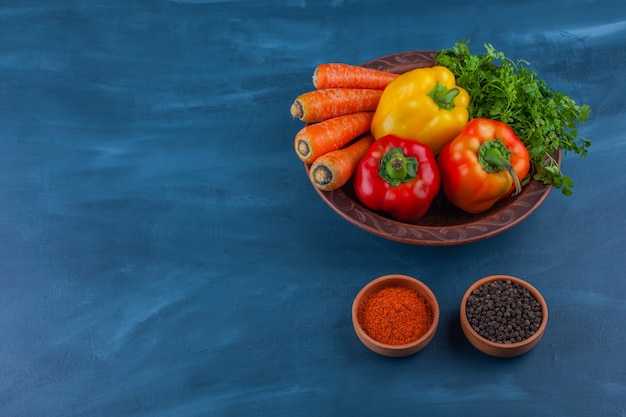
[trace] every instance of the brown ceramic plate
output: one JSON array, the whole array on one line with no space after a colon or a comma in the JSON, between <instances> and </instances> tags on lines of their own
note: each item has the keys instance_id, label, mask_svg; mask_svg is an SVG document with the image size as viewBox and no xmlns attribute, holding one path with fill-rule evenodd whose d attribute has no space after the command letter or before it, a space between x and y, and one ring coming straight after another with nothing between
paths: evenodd
<instances>
[{"instance_id":1,"label":"brown ceramic plate","mask_svg":"<svg viewBox=\"0 0 626 417\"><path fill-rule=\"evenodd\" d=\"M340 216L357 227L380 237L403 243L430 246L444 246L465 244L489 238L511 229L532 214L546 199L552 187L532 179L518 195L500 201L489 210L477 215L468 214L451 205L441 192L435 200L426 215L417 221L409 223L397 221L382 213L375 212L363 206L355 196L351 181L337 190L327 192L314 188L322 199ZM403 73L416 68L433 66L437 50L403 52L383 57L367 62L362 66L396 73ZM559 165L561 161L560 151L556 157ZM304 164L308 175L309 165Z\"/></svg>"}]
</instances>

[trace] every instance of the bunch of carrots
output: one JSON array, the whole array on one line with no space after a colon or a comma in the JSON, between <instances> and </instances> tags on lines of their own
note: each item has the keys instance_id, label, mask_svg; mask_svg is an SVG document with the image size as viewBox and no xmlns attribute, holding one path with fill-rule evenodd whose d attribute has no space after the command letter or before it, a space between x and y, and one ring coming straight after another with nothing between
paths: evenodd
<instances>
[{"instance_id":1,"label":"bunch of carrots","mask_svg":"<svg viewBox=\"0 0 626 417\"><path fill-rule=\"evenodd\" d=\"M374 139L370 132L371 121L383 91L388 84L397 77L397 74L341 63L326 63L317 66L312 77L314 90L298 95L291 107L290 112L293 117L307 123L295 136L294 148L299 158L310 166L309 173L310 179L314 186L324 191L330 191L341 187L349 181L361 159L365 156Z\"/></svg>"}]
</instances>

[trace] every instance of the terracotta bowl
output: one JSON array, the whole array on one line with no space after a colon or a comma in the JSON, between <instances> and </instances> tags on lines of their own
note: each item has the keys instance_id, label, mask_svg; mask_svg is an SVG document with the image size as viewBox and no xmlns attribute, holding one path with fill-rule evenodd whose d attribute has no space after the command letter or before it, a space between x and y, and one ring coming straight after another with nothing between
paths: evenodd
<instances>
[{"instance_id":1,"label":"terracotta bowl","mask_svg":"<svg viewBox=\"0 0 626 417\"><path fill-rule=\"evenodd\" d=\"M519 278L507 275L492 275L483 278L477 281L468 288L462 299L460 310L460 320L462 329L469 342L476 348L482 352L491 356L505 358L515 357L523 354L529 351L539 342L545 331L548 319L548 308L545 300L539 291L529 283ZM506 343L499 341L493 341L480 335L478 331L470 324L467 315L468 300L474 291L492 282L505 280L508 280L519 285L523 288L527 289L535 300L539 303L541 312L541 321L538 327L533 334L519 341Z\"/></svg>"},{"instance_id":2,"label":"terracotta bowl","mask_svg":"<svg viewBox=\"0 0 626 417\"><path fill-rule=\"evenodd\" d=\"M384 356L393 357L403 357L411 355L421 350L431 341L435 334L438 326L440 313L438 303L434 294L424 283L412 277L398 274L393 274L380 277L370 282L364 287L360 291L354 299L352 307L352 323L357 336L364 345L372 351ZM383 289L390 287L401 287L413 290L425 298L429 305L432 311L432 323L424 335L412 342L404 344L392 344L382 343L370 336L364 329L359 321L359 308L362 302L372 295Z\"/></svg>"}]
</instances>

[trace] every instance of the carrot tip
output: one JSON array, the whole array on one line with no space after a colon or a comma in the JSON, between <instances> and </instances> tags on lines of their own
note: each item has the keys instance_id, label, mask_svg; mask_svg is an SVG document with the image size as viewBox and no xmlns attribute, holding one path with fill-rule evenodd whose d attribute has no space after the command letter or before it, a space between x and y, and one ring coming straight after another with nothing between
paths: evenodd
<instances>
[{"instance_id":1,"label":"carrot tip","mask_svg":"<svg viewBox=\"0 0 626 417\"><path fill-rule=\"evenodd\" d=\"M311 155L311 148L308 142L309 141L307 141L303 139L299 139L296 144L296 150L301 159L305 160L306 159Z\"/></svg>"},{"instance_id":2,"label":"carrot tip","mask_svg":"<svg viewBox=\"0 0 626 417\"><path fill-rule=\"evenodd\" d=\"M316 68L312 76L312 83L315 89L316 88L317 90L318 86L318 69Z\"/></svg>"},{"instance_id":3,"label":"carrot tip","mask_svg":"<svg viewBox=\"0 0 626 417\"><path fill-rule=\"evenodd\" d=\"M330 184L333 180L333 174L331 170L327 167L323 165L317 165L311 173L311 177L316 185L317 185L322 189Z\"/></svg>"},{"instance_id":4,"label":"carrot tip","mask_svg":"<svg viewBox=\"0 0 626 417\"><path fill-rule=\"evenodd\" d=\"M301 119L304 117L304 109L302 104L299 100L295 100L290 109L290 114L291 112L292 117L296 118Z\"/></svg>"}]
</instances>

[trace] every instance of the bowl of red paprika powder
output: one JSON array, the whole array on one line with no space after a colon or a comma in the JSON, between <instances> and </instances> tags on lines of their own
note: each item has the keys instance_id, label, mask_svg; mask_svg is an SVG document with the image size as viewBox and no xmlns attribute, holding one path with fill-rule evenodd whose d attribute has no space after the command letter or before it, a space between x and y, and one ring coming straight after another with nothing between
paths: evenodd
<instances>
[{"instance_id":1,"label":"bowl of red paprika powder","mask_svg":"<svg viewBox=\"0 0 626 417\"><path fill-rule=\"evenodd\" d=\"M539 291L529 283L519 278L507 275L491 275L477 281L469 287L462 299L460 311L460 319L463 332L471 344L480 351L491 356L505 358L515 357L523 354L535 347L543 335L547 326L548 314L547 303Z\"/></svg>"},{"instance_id":2,"label":"bowl of red paprika powder","mask_svg":"<svg viewBox=\"0 0 626 417\"><path fill-rule=\"evenodd\" d=\"M398 274L390 274L375 279L362 288L353 301L352 310L352 321L355 332L360 341L369 349L381 355L391 357L403 357L411 355L423 349L433 338L437 330L439 319L439 307L435 295L424 283L412 277Z\"/></svg>"}]
</instances>

